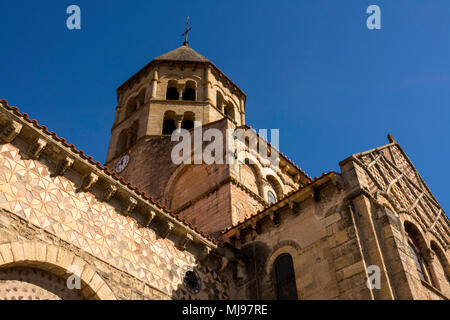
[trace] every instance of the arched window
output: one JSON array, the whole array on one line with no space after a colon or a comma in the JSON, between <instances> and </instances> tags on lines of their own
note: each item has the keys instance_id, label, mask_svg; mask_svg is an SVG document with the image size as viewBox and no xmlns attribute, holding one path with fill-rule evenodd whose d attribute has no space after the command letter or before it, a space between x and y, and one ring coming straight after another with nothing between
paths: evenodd
<instances>
[{"instance_id":1,"label":"arched window","mask_svg":"<svg viewBox=\"0 0 450 320\"><path fill-rule=\"evenodd\" d=\"M138 129L139 125L138 121L135 121L128 131L128 148L135 144L137 140L138 134Z\"/></svg>"},{"instance_id":2,"label":"arched window","mask_svg":"<svg viewBox=\"0 0 450 320\"><path fill-rule=\"evenodd\" d=\"M196 99L196 83L193 81L188 81L187 80L185 89L183 93L183 100L188 101L195 101Z\"/></svg>"},{"instance_id":3,"label":"arched window","mask_svg":"<svg viewBox=\"0 0 450 320\"><path fill-rule=\"evenodd\" d=\"M283 196L283 190L280 184L277 179L270 175L269 174L266 178L269 183L271 187L275 193L277 199L281 199Z\"/></svg>"},{"instance_id":4,"label":"arched window","mask_svg":"<svg viewBox=\"0 0 450 320\"><path fill-rule=\"evenodd\" d=\"M127 130L123 130L119 135L116 150L116 156L121 154L126 150L127 144Z\"/></svg>"},{"instance_id":5,"label":"arched window","mask_svg":"<svg viewBox=\"0 0 450 320\"><path fill-rule=\"evenodd\" d=\"M424 260L420 253L418 249L415 245L412 240L408 240L408 244L410 251L411 256L413 259L420 279L427 282L429 281L425 271L424 264Z\"/></svg>"},{"instance_id":6,"label":"arched window","mask_svg":"<svg viewBox=\"0 0 450 320\"><path fill-rule=\"evenodd\" d=\"M440 266L445 279L449 284L450 282L450 277L449 273L450 271L450 267L446 257L444 253L440 247L438 246L436 242L432 241L430 245L436 256Z\"/></svg>"},{"instance_id":7,"label":"arched window","mask_svg":"<svg viewBox=\"0 0 450 320\"><path fill-rule=\"evenodd\" d=\"M179 94L177 86L177 81L171 80L168 83L166 97L167 100L179 100Z\"/></svg>"},{"instance_id":8,"label":"arched window","mask_svg":"<svg viewBox=\"0 0 450 320\"><path fill-rule=\"evenodd\" d=\"M235 116L233 104L231 103L227 103L224 110L224 114L233 120L235 120Z\"/></svg>"},{"instance_id":9,"label":"arched window","mask_svg":"<svg viewBox=\"0 0 450 320\"><path fill-rule=\"evenodd\" d=\"M192 112L185 112L183 119L182 126L183 129L189 130L194 128L195 114Z\"/></svg>"},{"instance_id":10,"label":"arched window","mask_svg":"<svg viewBox=\"0 0 450 320\"><path fill-rule=\"evenodd\" d=\"M176 116L175 112L171 111L167 111L164 116L162 134L165 135L172 135L172 134L176 129L176 121L175 123Z\"/></svg>"},{"instance_id":11,"label":"arched window","mask_svg":"<svg viewBox=\"0 0 450 320\"><path fill-rule=\"evenodd\" d=\"M136 97L135 99L136 103L136 110L140 108L141 108L145 101L146 91L146 90L147 89L143 88Z\"/></svg>"},{"instance_id":12,"label":"arched window","mask_svg":"<svg viewBox=\"0 0 450 320\"><path fill-rule=\"evenodd\" d=\"M129 99L127 104L126 107L125 118L127 118L132 114L138 109L138 106L136 101L136 97L134 97Z\"/></svg>"},{"instance_id":13,"label":"arched window","mask_svg":"<svg viewBox=\"0 0 450 320\"><path fill-rule=\"evenodd\" d=\"M294 270L292 257L288 254L282 254L276 259L274 267L276 287L277 297L278 300L298 300L298 296L297 292L295 274Z\"/></svg>"},{"instance_id":14,"label":"arched window","mask_svg":"<svg viewBox=\"0 0 450 320\"><path fill-rule=\"evenodd\" d=\"M216 107L223 112L224 112L224 100L222 94L218 91L217 90L216 97Z\"/></svg>"},{"instance_id":15,"label":"arched window","mask_svg":"<svg viewBox=\"0 0 450 320\"><path fill-rule=\"evenodd\" d=\"M419 278L423 281L427 282L432 285L436 287L435 280L432 273L429 265L424 253L426 252L427 248L426 242L421 235L420 231L413 224L409 222L405 222L405 230L407 234L408 240L408 245L411 257L413 259Z\"/></svg>"},{"instance_id":16,"label":"arched window","mask_svg":"<svg viewBox=\"0 0 450 320\"><path fill-rule=\"evenodd\" d=\"M277 202L277 199L275 195L272 191L268 191L268 202L271 204L273 204Z\"/></svg>"}]
</instances>

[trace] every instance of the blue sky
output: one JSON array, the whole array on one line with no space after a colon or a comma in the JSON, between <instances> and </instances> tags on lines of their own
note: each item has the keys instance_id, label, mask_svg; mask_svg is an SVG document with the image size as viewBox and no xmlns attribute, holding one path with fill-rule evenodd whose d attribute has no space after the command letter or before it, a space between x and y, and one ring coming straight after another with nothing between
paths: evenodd
<instances>
[{"instance_id":1,"label":"blue sky","mask_svg":"<svg viewBox=\"0 0 450 320\"><path fill-rule=\"evenodd\" d=\"M7 100L99 161L104 162L116 105L116 88L152 59L181 45L186 16L190 16L193 29L190 38L191 46L212 61L247 93L247 123L256 128L281 128L280 149L313 177L331 170L339 170L338 162L352 154L386 144L386 133L391 133L405 150L445 209L450 205L446 184L448 179L450 104L450 0L407 0L385 1L374 0L270 1L143 1L17 1L1 1L0 99ZM69 31L66 27L66 8L72 4L80 5L82 13L82 31ZM366 26L366 8L373 3L381 7L382 30L368 30Z\"/></svg>"}]
</instances>

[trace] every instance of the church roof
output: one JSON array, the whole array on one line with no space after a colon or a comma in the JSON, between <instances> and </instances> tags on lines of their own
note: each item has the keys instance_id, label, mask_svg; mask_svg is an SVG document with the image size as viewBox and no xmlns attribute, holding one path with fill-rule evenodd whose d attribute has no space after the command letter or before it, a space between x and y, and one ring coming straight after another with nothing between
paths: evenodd
<instances>
[{"instance_id":1,"label":"church roof","mask_svg":"<svg viewBox=\"0 0 450 320\"><path fill-rule=\"evenodd\" d=\"M177 62L186 63L194 63L207 64L217 71L243 95L246 100L246 94L223 72L210 60L205 57L187 45L185 44L177 48L154 59L130 78L121 85L117 90L120 91L131 83L135 80L146 73L150 68L152 66L159 63Z\"/></svg>"},{"instance_id":2,"label":"church roof","mask_svg":"<svg viewBox=\"0 0 450 320\"><path fill-rule=\"evenodd\" d=\"M192 62L203 62L203 63L207 62L211 63L212 62L188 46L184 45L180 47L167 53L160 56L154 59L156 61L171 61Z\"/></svg>"},{"instance_id":3,"label":"church roof","mask_svg":"<svg viewBox=\"0 0 450 320\"><path fill-rule=\"evenodd\" d=\"M284 204L287 201L295 195L320 182L325 178L329 178L334 175L340 174L333 171L330 171L326 173L322 173L321 177L315 177L308 183L302 186L297 189L292 191L287 194L281 199L276 202L271 204L267 206L261 210L240 221L236 224L229 227L221 232L222 236L230 231L241 228L242 226L257 217L259 218L266 213L268 213L270 209L277 208Z\"/></svg>"}]
</instances>

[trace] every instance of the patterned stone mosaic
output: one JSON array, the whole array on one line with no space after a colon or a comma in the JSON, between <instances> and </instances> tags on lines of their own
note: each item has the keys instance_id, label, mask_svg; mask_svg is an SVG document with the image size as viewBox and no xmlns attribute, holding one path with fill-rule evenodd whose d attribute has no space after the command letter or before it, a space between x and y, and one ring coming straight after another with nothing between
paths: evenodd
<instances>
[{"instance_id":1,"label":"patterned stone mosaic","mask_svg":"<svg viewBox=\"0 0 450 320\"><path fill-rule=\"evenodd\" d=\"M195 257L187 251L179 251L169 239L158 239L153 229L140 227L134 219L121 215L111 205L99 201L91 193L76 192L76 186L69 180L63 177L51 177L48 168L38 161L22 159L18 149L9 144L0 145L0 206L5 209L26 219L37 226L50 232L114 266L146 282L176 299L228 299L227 285L216 273L196 264ZM203 283L202 291L197 296L191 296L182 287L183 271L186 266L192 266L198 271Z\"/></svg>"}]
</instances>

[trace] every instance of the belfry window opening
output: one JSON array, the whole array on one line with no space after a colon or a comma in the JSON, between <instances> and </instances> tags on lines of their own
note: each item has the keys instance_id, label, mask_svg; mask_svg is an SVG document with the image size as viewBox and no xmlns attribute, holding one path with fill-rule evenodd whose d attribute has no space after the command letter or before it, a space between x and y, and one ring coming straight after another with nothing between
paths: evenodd
<instances>
[{"instance_id":1,"label":"belfry window opening","mask_svg":"<svg viewBox=\"0 0 450 320\"><path fill-rule=\"evenodd\" d=\"M164 116L163 123L162 134L165 135L172 135L172 134L176 129L176 116L175 112L171 111L167 111Z\"/></svg>"},{"instance_id":2,"label":"belfry window opening","mask_svg":"<svg viewBox=\"0 0 450 320\"><path fill-rule=\"evenodd\" d=\"M225 115L233 120L235 120L235 114L233 105L231 102L227 102L224 109L224 113Z\"/></svg>"},{"instance_id":3,"label":"belfry window opening","mask_svg":"<svg viewBox=\"0 0 450 320\"><path fill-rule=\"evenodd\" d=\"M192 112L188 111L189 112L185 112L183 117L182 128L183 129L189 130L194 128L195 116L196 115Z\"/></svg>"},{"instance_id":4,"label":"belfry window opening","mask_svg":"<svg viewBox=\"0 0 450 320\"><path fill-rule=\"evenodd\" d=\"M216 106L220 111L224 112L224 100L222 94L218 91L217 90L216 97Z\"/></svg>"},{"instance_id":5,"label":"belfry window opening","mask_svg":"<svg viewBox=\"0 0 450 320\"><path fill-rule=\"evenodd\" d=\"M196 83L193 81L187 81L186 84L183 94L183 100L186 101L195 101L196 99Z\"/></svg>"},{"instance_id":6,"label":"belfry window opening","mask_svg":"<svg viewBox=\"0 0 450 320\"><path fill-rule=\"evenodd\" d=\"M179 100L179 94L177 86L177 81L171 80L168 83L166 96L166 100Z\"/></svg>"}]
</instances>

